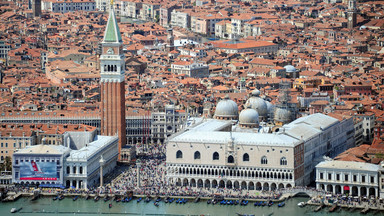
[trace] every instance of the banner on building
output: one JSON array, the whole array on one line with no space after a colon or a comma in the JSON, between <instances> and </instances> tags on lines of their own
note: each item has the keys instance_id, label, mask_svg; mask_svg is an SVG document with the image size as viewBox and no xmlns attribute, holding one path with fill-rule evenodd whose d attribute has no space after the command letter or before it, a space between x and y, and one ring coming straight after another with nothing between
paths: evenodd
<instances>
[{"instance_id":1,"label":"banner on building","mask_svg":"<svg viewBox=\"0 0 384 216\"><path fill-rule=\"evenodd\" d=\"M57 174L57 170L56 163L54 162L38 162L32 161L30 162L24 162L20 163L20 180L56 180L58 179Z\"/></svg>"}]
</instances>

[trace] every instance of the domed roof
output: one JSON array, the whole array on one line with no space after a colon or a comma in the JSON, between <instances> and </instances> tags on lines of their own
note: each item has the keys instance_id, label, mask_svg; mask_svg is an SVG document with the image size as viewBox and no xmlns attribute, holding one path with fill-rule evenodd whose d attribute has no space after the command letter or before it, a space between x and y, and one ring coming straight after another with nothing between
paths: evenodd
<instances>
[{"instance_id":1,"label":"domed roof","mask_svg":"<svg viewBox=\"0 0 384 216\"><path fill-rule=\"evenodd\" d=\"M290 65L287 65L283 67L285 68L287 73L294 72L296 72L296 68L294 66Z\"/></svg>"},{"instance_id":2,"label":"domed roof","mask_svg":"<svg viewBox=\"0 0 384 216\"><path fill-rule=\"evenodd\" d=\"M215 112L215 116L220 117L230 117L230 118L239 116L238 115L238 107L236 103L232 100L230 99L228 95L226 95L223 100L222 100L217 104Z\"/></svg>"},{"instance_id":3,"label":"domed roof","mask_svg":"<svg viewBox=\"0 0 384 216\"><path fill-rule=\"evenodd\" d=\"M259 123L259 115L257 111L251 108L246 108L240 112L239 119L239 123L242 125L255 125Z\"/></svg>"},{"instance_id":4,"label":"domed roof","mask_svg":"<svg viewBox=\"0 0 384 216\"><path fill-rule=\"evenodd\" d=\"M267 106L267 112L269 113L273 113L275 108L275 104L274 106L271 102L268 101L265 101L265 102Z\"/></svg>"},{"instance_id":5,"label":"domed roof","mask_svg":"<svg viewBox=\"0 0 384 216\"><path fill-rule=\"evenodd\" d=\"M250 106L251 108L256 110L260 116L261 116L265 117L267 114L267 105L263 99L259 97L253 96L249 98L246 103L246 107Z\"/></svg>"},{"instance_id":6,"label":"domed roof","mask_svg":"<svg viewBox=\"0 0 384 216\"><path fill-rule=\"evenodd\" d=\"M277 121L283 122L285 123L290 121L291 119L291 112L289 110L281 108L276 108L275 111L274 116L274 120Z\"/></svg>"},{"instance_id":7,"label":"domed roof","mask_svg":"<svg viewBox=\"0 0 384 216\"><path fill-rule=\"evenodd\" d=\"M260 91L257 89L256 89L252 91L251 94L252 96L259 97L260 95Z\"/></svg>"}]
</instances>

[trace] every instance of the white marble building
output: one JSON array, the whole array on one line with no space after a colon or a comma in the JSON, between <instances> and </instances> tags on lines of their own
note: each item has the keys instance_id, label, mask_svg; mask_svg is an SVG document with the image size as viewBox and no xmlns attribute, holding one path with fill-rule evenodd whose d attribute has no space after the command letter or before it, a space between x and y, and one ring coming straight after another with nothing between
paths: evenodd
<instances>
[{"instance_id":1,"label":"white marble building","mask_svg":"<svg viewBox=\"0 0 384 216\"><path fill-rule=\"evenodd\" d=\"M206 119L170 137L167 143L167 181L171 184L198 187L212 187L241 188L251 190L273 190L277 188L282 188L307 185L315 179L314 169L319 159L326 155L335 156L345 150L348 146L353 144L354 134L349 132L350 127L353 133L353 122L349 124L349 120L340 121L327 115L316 114L300 118L282 127L276 132L270 134L271 128L259 126L260 117L259 112L264 114L270 112L267 106L260 106L260 100L250 100L246 103L248 108L244 109L239 115L236 103L227 97L217 104L214 119Z\"/></svg>"},{"instance_id":2,"label":"white marble building","mask_svg":"<svg viewBox=\"0 0 384 216\"><path fill-rule=\"evenodd\" d=\"M70 155L66 158L65 165L65 182L64 186L68 187L81 188L86 188L95 187L99 186L100 170L100 165L99 160L102 155L105 162L103 168L103 175L104 175L112 171L116 165L118 154L118 137L102 136L98 136L98 139L75 151L71 151Z\"/></svg>"},{"instance_id":3,"label":"white marble building","mask_svg":"<svg viewBox=\"0 0 384 216\"><path fill-rule=\"evenodd\" d=\"M343 161L327 160L320 163L316 166L316 188L321 189L337 194L347 194L354 196L379 196L379 175L378 175L380 166L378 165L368 163L349 161Z\"/></svg>"}]
</instances>

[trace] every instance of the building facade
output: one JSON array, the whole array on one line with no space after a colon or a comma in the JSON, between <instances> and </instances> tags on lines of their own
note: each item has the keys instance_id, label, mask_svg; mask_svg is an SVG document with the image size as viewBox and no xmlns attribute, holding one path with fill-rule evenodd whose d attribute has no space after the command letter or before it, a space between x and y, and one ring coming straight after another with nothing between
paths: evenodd
<instances>
[{"instance_id":1,"label":"building facade","mask_svg":"<svg viewBox=\"0 0 384 216\"><path fill-rule=\"evenodd\" d=\"M104 175L112 171L116 165L117 160L118 156L118 137L98 136L98 139L77 150L71 151L69 156L65 159L65 172L64 176L65 180L65 185L67 188L72 187L78 189L85 189L99 186L100 180L100 164L99 162L101 155L105 161L103 168L103 175Z\"/></svg>"},{"instance_id":2,"label":"building facade","mask_svg":"<svg viewBox=\"0 0 384 216\"><path fill-rule=\"evenodd\" d=\"M85 11L92 11L96 10L96 1L94 0L83 0L63 1L45 1L43 0L42 7L43 10L47 10L56 13L64 13L76 11L80 10Z\"/></svg>"},{"instance_id":3,"label":"building facade","mask_svg":"<svg viewBox=\"0 0 384 216\"><path fill-rule=\"evenodd\" d=\"M63 185L64 181L63 169L65 161L65 158L69 156L70 149L64 146L60 146L46 145L40 144L42 145L28 146L18 151L13 154L12 163L12 182L18 184L24 185L35 184L50 184Z\"/></svg>"},{"instance_id":4,"label":"building facade","mask_svg":"<svg viewBox=\"0 0 384 216\"><path fill-rule=\"evenodd\" d=\"M335 194L348 194L354 196L372 196L379 197L379 175L378 175L380 166L378 165L360 162L348 161L341 161L327 160L320 163L316 166L316 188L324 190L331 192Z\"/></svg>"},{"instance_id":5,"label":"building facade","mask_svg":"<svg viewBox=\"0 0 384 216\"><path fill-rule=\"evenodd\" d=\"M209 75L209 69L208 65L201 63L185 61L180 61L172 64L171 65L171 72L175 74L185 74L190 77L201 78L210 76Z\"/></svg>"}]
</instances>

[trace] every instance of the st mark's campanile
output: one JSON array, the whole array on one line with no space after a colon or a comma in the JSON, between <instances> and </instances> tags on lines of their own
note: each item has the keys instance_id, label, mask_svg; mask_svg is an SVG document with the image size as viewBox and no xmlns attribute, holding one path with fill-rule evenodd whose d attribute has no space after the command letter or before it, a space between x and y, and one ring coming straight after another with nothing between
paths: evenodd
<instances>
[{"instance_id":1,"label":"st mark's campanile","mask_svg":"<svg viewBox=\"0 0 384 216\"><path fill-rule=\"evenodd\" d=\"M121 149L126 143L126 134L125 127L126 129L125 114L125 59L123 51L123 44L119 28L116 19L113 7L111 6L107 25L102 43L102 49L100 59L100 73L101 77L100 81L101 95L101 135L110 136L118 135L119 139L119 155L118 160L121 161Z\"/></svg>"}]
</instances>

